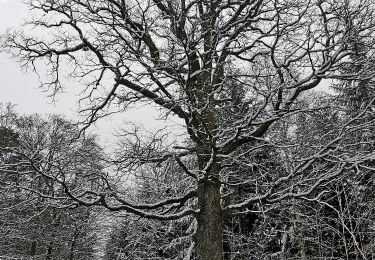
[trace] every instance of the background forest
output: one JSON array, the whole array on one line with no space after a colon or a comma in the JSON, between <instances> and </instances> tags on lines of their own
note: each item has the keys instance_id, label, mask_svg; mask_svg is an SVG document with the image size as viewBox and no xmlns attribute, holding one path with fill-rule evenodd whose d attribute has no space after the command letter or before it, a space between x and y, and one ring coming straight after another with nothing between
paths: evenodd
<instances>
[{"instance_id":1,"label":"background forest","mask_svg":"<svg viewBox=\"0 0 375 260\"><path fill-rule=\"evenodd\" d=\"M47 74L42 86L54 97L69 88L62 78L75 79L83 86L79 106L82 117L79 122L70 121L62 115L19 115L12 104L0 104L0 259L67 259L72 260L179 259L183 260L278 259L375 259L375 98L374 79L375 3L370 0L315 0L304 2L289 0L198 1L182 0L125 1L117 0L30 0L26 3L36 15L26 26L41 28L44 34L10 30L1 39L2 50L18 60L23 67ZM115 146L105 149L90 131L97 121L114 113L126 113L138 105L151 107L160 112L160 122L175 122L175 128L162 127L150 132L135 124L124 125L118 132Z\"/></svg>"},{"instance_id":2,"label":"background forest","mask_svg":"<svg viewBox=\"0 0 375 260\"><path fill-rule=\"evenodd\" d=\"M97 207L80 207L70 202L63 206L64 190L56 188L50 177L38 174L38 167L47 168L56 163L65 171L69 167L68 185L88 185L99 186L115 177L104 174L109 162L93 136L71 140L80 131L75 125L60 116L43 116L39 115L23 116L17 115L10 105L3 105L1 117L1 158L2 162L1 189L1 227L2 237L0 241L1 257L5 259L93 259L104 254L104 259L183 259L191 253L196 227L195 220L189 217L170 222L144 219L128 214L109 214ZM291 259L372 259L375 252L374 235L374 163L370 162L366 166L345 172L315 190L315 198L289 199L271 206L257 204L244 215L226 221L224 232L224 259ZM363 149L374 150L374 133L366 128L361 129L364 124L373 127L374 109L369 105L371 85L362 85L359 92L350 84L345 86L345 92L332 95L315 94L300 100L312 104L325 105L325 109L318 109L282 122L275 129L269 137L269 143L281 143L293 141L296 145L283 148L289 153L279 153L266 146L252 156L255 170L278 176L279 171L288 166L288 157L298 158L306 156L309 150L323 146L321 138L328 138L336 131L342 131L342 125L346 125L349 117L361 107L369 106L350 128L345 141L353 152L360 155ZM184 181L184 173L170 162L157 166L146 173L131 177L130 187L122 187L132 194L136 202L151 201L158 197L173 196L180 190L187 190L191 184ZM240 189L238 197L251 191L251 187ZM316 167L323 172L327 162L323 160ZM241 174L249 174L241 169Z\"/></svg>"}]
</instances>

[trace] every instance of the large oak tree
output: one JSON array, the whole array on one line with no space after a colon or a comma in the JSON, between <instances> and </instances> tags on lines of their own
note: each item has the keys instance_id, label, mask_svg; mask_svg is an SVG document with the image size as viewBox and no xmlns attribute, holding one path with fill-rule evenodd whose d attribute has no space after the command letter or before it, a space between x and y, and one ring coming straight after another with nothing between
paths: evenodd
<instances>
[{"instance_id":1,"label":"large oak tree","mask_svg":"<svg viewBox=\"0 0 375 260\"><path fill-rule=\"evenodd\" d=\"M135 202L123 186L108 180L106 190L79 191L60 180L56 183L63 186L70 199L84 205L101 205L113 211L125 211L147 218L170 220L192 215L197 219L196 253L199 260L222 260L224 219L261 210L272 204L291 198L319 197L315 190L345 172L357 169L363 161L373 160L371 153L355 154L346 151L342 144L355 129L355 121L367 114L360 111L340 126L338 130L321 137L323 141L319 146L312 147L300 158L289 158L286 153L291 143L273 142L274 128L280 127L280 122L298 113L305 113L318 108L299 101L302 95L335 78L356 80L359 74L363 77L372 77L365 71L369 64L365 58L361 60L361 72L347 73L347 68L354 65L350 58L356 50L352 43L359 40L364 47L361 51L371 58L374 33L373 2L368 0L316 0L306 1L284 0L180 0L176 1L164 0L127 1L121 0L28 0L28 5L36 14L28 26L41 28L41 35L31 35L26 31L10 31L3 43L4 50L10 51L24 65L37 69L39 64L47 64L49 78L44 85L54 94L68 87L62 83L62 74L79 78L83 88L81 106L85 130L96 121L116 109L125 110L133 105L145 104L159 108L163 117L178 118L189 140L183 145L164 145L156 135L152 141L143 143L135 133L129 133L114 163L121 174L130 173L135 176L141 172L153 169L152 164L165 168L171 162L178 165L192 184L189 189L181 190L177 196L170 196L143 203ZM257 152L266 147L279 159L285 159L285 164L270 172L261 165L262 157L256 158ZM245 186L247 191L238 196L239 186Z\"/></svg>"}]
</instances>

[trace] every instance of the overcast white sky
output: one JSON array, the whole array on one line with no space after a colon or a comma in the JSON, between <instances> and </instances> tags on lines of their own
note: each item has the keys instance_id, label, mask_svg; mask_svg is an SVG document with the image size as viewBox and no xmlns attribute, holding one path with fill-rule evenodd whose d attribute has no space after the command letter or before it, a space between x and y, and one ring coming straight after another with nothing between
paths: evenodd
<instances>
[{"instance_id":1,"label":"overcast white sky","mask_svg":"<svg viewBox=\"0 0 375 260\"><path fill-rule=\"evenodd\" d=\"M38 113L44 114L55 113L64 114L70 119L77 119L77 103L78 97L71 93L72 88L66 87L66 93L58 95L56 103L51 103L51 98L48 98L48 94L43 92L38 88L39 84L38 78L31 72L23 72L19 64L14 61L10 60L8 56L0 53L0 102L6 103L9 102L16 105L16 111L21 114ZM144 108L107 119L105 119L98 123L95 132L99 134L103 143L106 139L114 140L109 136L114 132L123 121L131 121L143 125L149 130L161 125L155 119L157 115L156 111ZM0 35L4 33L7 28L13 28L21 26L24 20L29 16L29 12L23 2L23 0L0 0Z\"/></svg>"}]
</instances>

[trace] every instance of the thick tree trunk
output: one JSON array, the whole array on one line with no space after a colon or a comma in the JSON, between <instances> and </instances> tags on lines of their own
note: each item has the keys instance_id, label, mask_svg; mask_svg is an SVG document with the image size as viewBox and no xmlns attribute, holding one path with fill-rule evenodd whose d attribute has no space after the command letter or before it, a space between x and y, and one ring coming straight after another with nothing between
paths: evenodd
<instances>
[{"instance_id":1,"label":"thick tree trunk","mask_svg":"<svg viewBox=\"0 0 375 260\"><path fill-rule=\"evenodd\" d=\"M198 217L197 244L197 260L222 260L223 250L223 214L220 202L220 183L217 177L213 180L207 180L204 182L198 184L198 202L200 210L200 213Z\"/></svg>"}]
</instances>

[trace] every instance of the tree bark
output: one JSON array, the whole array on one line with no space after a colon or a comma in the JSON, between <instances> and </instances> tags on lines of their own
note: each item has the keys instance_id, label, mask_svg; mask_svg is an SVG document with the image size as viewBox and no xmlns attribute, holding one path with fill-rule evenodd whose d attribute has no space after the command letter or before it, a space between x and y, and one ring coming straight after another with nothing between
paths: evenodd
<instances>
[{"instance_id":1,"label":"tree bark","mask_svg":"<svg viewBox=\"0 0 375 260\"><path fill-rule=\"evenodd\" d=\"M198 228L196 237L197 241L197 260L222 260L223 250L223 214L220 202L220 183L218 177L215 178L208 179L198 184L198 202L200 210L198 217Z\"/></svg>"}]
</instances>

